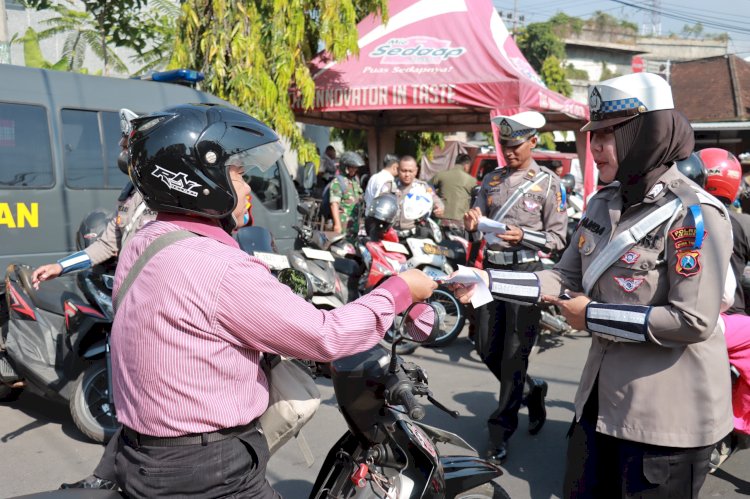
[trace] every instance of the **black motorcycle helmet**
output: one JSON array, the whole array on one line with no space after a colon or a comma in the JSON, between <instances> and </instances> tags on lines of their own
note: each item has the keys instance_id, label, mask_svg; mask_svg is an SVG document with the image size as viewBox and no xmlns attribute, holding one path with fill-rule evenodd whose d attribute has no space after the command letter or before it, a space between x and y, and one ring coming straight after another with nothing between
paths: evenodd
<instances>
[{"instance_id":1,"label":"black motorcycle helmet","mask_svg":"<svg viewBox=\"0 0 750 499\"><path fill-rule=\"evenodd\" d=\"M574 190L576 183L574 175L569 173L561 177L560 183L567 193L571 193Z\"/></svg>"},{"instance_id":2,"label":"black motorcycle helmet","mask_svg":"<svg viewBox=\"0 0 750 499\"><path fill-rule=\"evenodd\" d=\"M375 198L367 209L365 215L365 229L369 239L377 241L382 240L385 234L394 224L398 215L398 203L395 195L386 193Z\"/></svg>"},{"instance_id":3,"label":"black motorcycle helmet","mask_svg":"<svg viewBox=\"0 0 750 499\"><path fill-rule=\"evenodd\" d=\"M89 213L82 221L76 234L76 247L78 251L82 251L94 242L99 239L105 230L112 217L112 213L99 209Z\"/></svg>"},{"instance_id":4,"label":"black motorcycle helmet","mask_svg":"<svg viewBox=\"0 0 750 499\"><path fill-rule=\"evenodd\" d=\"M343 170L348 167L351 166L359 168L365 166L365 162L361 155L352 151L348 151L343 153L339 160L340 169Z\"/></svg>"},{"instance_id":5,"label":"black motorcycle helmet","mask_svg":"<svg viewBox=\"0 0 750 499\"><path fill-rule=\"evenodd\" d=\"M232 214L237 202L237 196L229 176L229 165L249 168L256 167L265 173L279 158L284 151L275 132L261 122L242 112L222 105L204 104L185 104L134 119L129 145L131 179L149 207L155 211L190 214L217 220L228 234L237 226Z\"/></svg>"},{"instance_id":6,"label":"black motorcycle helmet","mask_svg":"<svg viewBox=\"0 0 750 499\"><path fill-rule=\"evenodd\" d=\"M707 176L707 172L704 164L699 155L693 152L687 158L676 162L676 166L680 172L702 188L705 186Z\"/></svg>"}]
</instances>

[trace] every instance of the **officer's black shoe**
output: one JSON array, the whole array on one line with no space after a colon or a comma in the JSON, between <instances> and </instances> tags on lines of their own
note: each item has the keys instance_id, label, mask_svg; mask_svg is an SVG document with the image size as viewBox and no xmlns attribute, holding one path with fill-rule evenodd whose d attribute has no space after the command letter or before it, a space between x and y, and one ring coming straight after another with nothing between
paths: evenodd
<instances>
[{"instance_id":1,"label":"officer's black shoe","mask_svg":"<svg viewBox=\"0 0 750 499\"><path fill-rule=\"evenodd\" d=\"M116 490L118 487L115 482L97 477L95 475L91 475L77 482L71 483L63 483L60 487L60 489L74 489L78 488L89 489L93 489Z\"/></svg>"},{"instance_id":2,"label":"officer's black shoe","mask_svg":"<svg viewBox=\"0 0 750 499\"><path fill-rule=\"evenodd\" d=\"M487 460L494 464L498 465L503 463L507 458L507 442L502 442L489 451L487 456Z\"/></svg>"},{"instance_id":3,"label":"officer's black shoe","mask_svg":"<svg viewBox=\"0 0 750 499\"><path fill-rule=\"evenodd\" d=\"M527 399L527 403L529 419L529 423L528 430L530 434L535 435L540 432L546 421L546 416L545 399L548 389L548 385L546 381L538 379L532 379L533 386Z\"/></svg>"}]
</instances>

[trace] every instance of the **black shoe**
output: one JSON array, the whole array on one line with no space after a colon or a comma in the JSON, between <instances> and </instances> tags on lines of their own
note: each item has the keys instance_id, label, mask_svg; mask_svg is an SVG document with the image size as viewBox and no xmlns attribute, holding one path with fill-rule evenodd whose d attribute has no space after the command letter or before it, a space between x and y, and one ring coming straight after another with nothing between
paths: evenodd
<instances>
[{"instance_id":1,"label":"black shoe","mask_svg":"<svg viewBox=\"0 0 750 499\"><path fill-rule=\"evenodd\" d=\"M498 465L503 463L507 458L507 442L502 442L489 451L487 456L487 460L494 464Z\"/></svg>"},{"instance_id":2,"label":"black shoe","mask_svg":"<svg viewBox=\"0 0 750 499\"><path fill-rule=\"evenodd\" d=\"M548 389L548 385L545 380L533 379L532 382L533 386L527 400L528 413L529 417L529 423L528 430L530 434L535 435L540 432L546 421L546 416L545 399Z\"/></svg>"},{"instance_id":3,"label":"black shoe","mask_svg":"<svg viewBox=\"0 0 750 499\"><path fill-rule=\"evenodd\" d=\"M60 486L60 489L74 489L78 488L89 489L93 489L116 490L118 487L115 482L108 480L99 478L94 475L91 475L75 483L65 483Z\"/></svg>"}]
</instances>

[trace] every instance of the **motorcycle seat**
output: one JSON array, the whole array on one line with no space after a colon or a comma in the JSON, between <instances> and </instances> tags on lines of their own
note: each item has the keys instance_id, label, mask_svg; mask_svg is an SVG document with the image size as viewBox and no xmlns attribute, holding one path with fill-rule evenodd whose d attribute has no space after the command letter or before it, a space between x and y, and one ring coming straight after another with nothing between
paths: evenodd
<instances>
[{"instance_id":1,"label":"motorcycle seat","mask_svg":"<svg viewBox=\"0 0 750 499\"><path fill-rule=\"evenodd\" d=\"M32 278L33 268L26 266L17 266L17 272L25 291L38 308L60 315L64 315L64 300L74 297L80 298L85 300L85 298L78 288L75 277L70 275L62 276L50 281L41 282L39 290L34 289L32 285Z\"/></svg>"}]
</instances>

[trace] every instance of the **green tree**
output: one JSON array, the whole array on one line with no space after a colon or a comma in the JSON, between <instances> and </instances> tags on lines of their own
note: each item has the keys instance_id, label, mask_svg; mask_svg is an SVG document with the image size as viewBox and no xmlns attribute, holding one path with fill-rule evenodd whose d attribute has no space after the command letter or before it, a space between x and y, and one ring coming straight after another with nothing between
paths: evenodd
<instances>
[{"instance_id":1,"label":"green tree","mask_svg":"<svg viewBox=\"0 0 750 499\"><path fill-rule=\"evenodd\" d=\"M205 73L204 89L236 105L271 126L290 140L292 146L298 150L300 161L318 161L314 145L304 140L297 126L290 106L289 89L293 87L299 92L304 106L312 107L314 95L314 83L307 65L322 44L336 60L358 52L356 23L365 15L375 12L387 19L387 0L186 0L182 5L182 14L179 20L174 57L171 65L198 69Z\"/></svg>"},{"instance_id":2,"label":"green tree","mask_svg":"<svg viewBox=\"0 0 750 499\"><path fill-rule=\"evenodd\" d=\"M78 0L83 4L85 9L95 20L100 37L115 46L131 48L139 53L146 49L152 35L151 31L145 23L148 19L144 18L142 10L148 0ZM55 6L70 6L74 3L69 0L24 0L23 2L26 7L40 10L49 9Z\"/></svg>"},{"instance_id":3,"label":"green tree","mask_svg":"<svg viewBox=\"0 0 750 499\"><path fill-rule=\"evenodd\" d=\"M541 68L540 75L549 89L561 93L562 95L569 96L572 94L572 87L567 79L565 70L561 61L556 56L552 55L545 59Z\"/></svg>"},{"instance_id":4,"label":"green tree","mask_svg":"<svg viewBox=\"0 0 750 499\"><path fill-rule=\"evenodd\" d=\"M541 23L531 23L516 36L516 43L532 67L540 74L545 60L551 56L556 57L558 61L566 59L564 42L560 38L554 31L554 24L547 22Z\"/></svg>"},{"instance_id":5,"label":"green tree","mask_svg":"<svg viewBox=\"0 0 750 499\"><path fill-rule=\"evenodd\" d=\"M66 62L65 69L69 71L82 71L86 54L89 50L104 62L104 74L108 74L110 68L121 73L127 73L128 69L124 62L115 54L114 50L110 44L114 44L112 40L103 34L99 23L90 12L75 10L60 4L56 4L48 7L58 15L45 20L41 23L49 27L37 33L38 40L43 40L59 34L66 34L63 46L63 58Z\"/></svg>"}]
</instances>

